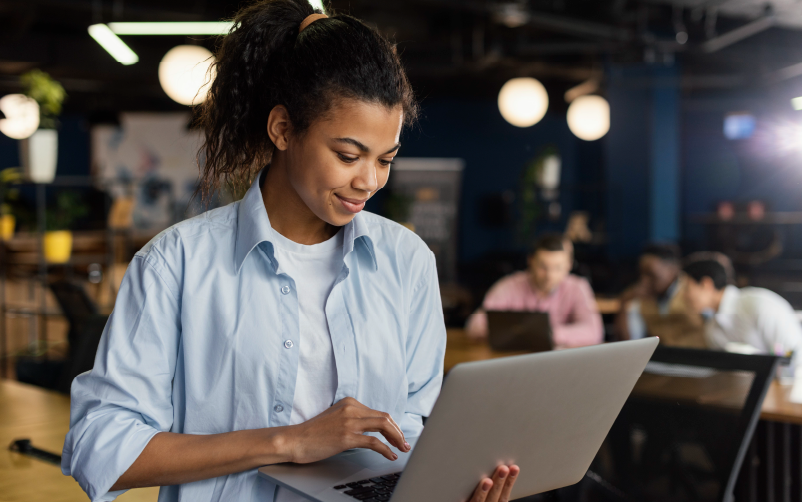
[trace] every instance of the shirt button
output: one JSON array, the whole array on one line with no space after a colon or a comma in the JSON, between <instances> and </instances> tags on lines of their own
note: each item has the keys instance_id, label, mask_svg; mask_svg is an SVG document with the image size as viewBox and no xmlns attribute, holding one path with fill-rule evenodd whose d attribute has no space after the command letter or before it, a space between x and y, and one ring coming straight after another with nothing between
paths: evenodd
<instances>
[{"instance_id":1,"label":"shirt button","mask_svg":"<svg viewBox=\"0 0 802 502\"><path fill-rule=\"evenodd\" d=\"M283 294L287 295L290 291L290 287L286 285L281 288L282 295Z\"/></svg>"},{"instance_id":2,"label":"shirt button","mask_svg":"<svg viewBox=\"0 0 802 502\"><path fill-rule=\"evenodd\" d=\"M274 411L278 413L281 413L284 409L282 405L279 404L274 407Z\"/></svg>"},{"instance_id":3,"label":"shirt button","mask_svg":"<svg viewBox=\"0 0 802 502\"><path fill-rule=\"evenodd\" d=\"M292 340L286 340L284 343L285 348L289 349L293 347L293 343Z\"/></svg>"}]
</instances>

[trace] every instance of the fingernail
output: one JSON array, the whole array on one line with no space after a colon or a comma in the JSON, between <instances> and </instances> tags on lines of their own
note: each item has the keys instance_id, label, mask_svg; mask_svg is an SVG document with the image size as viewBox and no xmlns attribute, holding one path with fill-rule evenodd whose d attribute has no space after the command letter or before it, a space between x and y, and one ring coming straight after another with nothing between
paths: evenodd
<instances>
[{"instance_id":1,"label":"fingernail","mask_svg":"<svg viewBox=\"0 0 802 502\"><path fill-rule=\"evenodd\" d=\"M507 472L501 471L499 474L499 478L502 479L503 479L507 476Z\"/></svg>"},{"instance_id":2,"label":"fingernail","mask_svg":"<svg viewBox=\"0 0 802 502\"><path fill-rule=\"evenodd\" d=\"M393 452L393 460L396 460L398 458L397 454L394 454Z\"/></svg>"},{"instance_id":3,"label":"fingernail","mask_svg":"<svg viewBox=\"0 0 802 502\"><path fill-rule=\"evenodd\" d=\"M404 445L407 450L409 450L411 447L409 443L407 442L405 442Z\"/></svg>"},{"instance_id":4,"label":"fingernail","mask_svg":"<svg viewBox=\"0 0 802 502\"><path fill-rule=\"evenodd\" d=\"M491 484L486 482L484 484L483 482L482 490L486 492L490 490L491 486Z\"/></svg>"}]
</instances>

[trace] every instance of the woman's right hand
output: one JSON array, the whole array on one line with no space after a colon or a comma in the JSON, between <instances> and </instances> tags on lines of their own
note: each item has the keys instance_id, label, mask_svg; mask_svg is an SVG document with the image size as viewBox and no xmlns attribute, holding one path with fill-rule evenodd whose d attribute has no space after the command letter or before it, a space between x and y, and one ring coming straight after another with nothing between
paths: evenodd
<instances>
[{"instance_id":1,"label":"woman's right hand","mask_svg":"<svg viewBox=\"0 0 802 502\"><path fill-rule=\"evenodd\" d=\"M316 417L300 424L287 427L285 434L286 445L289 450L290 461L297 463L309 463L325 459L351 448L364 448L374 450L390 460L396 460L397 456L387 445L374 436L364 435L365 432L377 432L382 434L388 442L404 453L411 450L400 428L389 414L371 409L352 398L348 397L338 402Z\"/></svg>"},{"instance_id":2,"label":"woman's right hand","mask_svg":"<svg viewBox=\"0 0 802 502\"><path fill-rule=\"evenodd\" d=\"M497 467L491 478L485 478L480 481L468 502L509 502L511 491L520 472L520 468L516 465L507 466L502 465Z\"/></svg>"}]
</instances>

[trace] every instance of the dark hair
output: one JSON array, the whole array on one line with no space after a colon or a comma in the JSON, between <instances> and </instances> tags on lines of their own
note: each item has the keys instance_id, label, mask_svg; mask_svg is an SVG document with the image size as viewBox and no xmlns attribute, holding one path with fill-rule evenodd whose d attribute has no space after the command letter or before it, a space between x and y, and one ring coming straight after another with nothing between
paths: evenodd
<instances>
[{"instance_id":1,"label":"dark hair","mask_svg":"<svg viewBox=\"0 0 802 502\"><path fill-rule=\"evenodd\" d=\"M537 239L531 251L532 256L541 250L546 251L565 251L565 236L558 234L546 234Z\"/></svg>"},{"instance_id":2,"label":"dark hair","mask_svg":"<svg viewBox=\"0 0 802 502\"><path fill-rule=\"evenodd\" d=\"M665 262L673 264L679 264L681 260L681 253L680 248L676 245L668 243L651 243L644 247L642 252L642 256L649 255L654 256Z\"/></svg>"},{"instance_id":3,"label":"dark hair","mask_svg":"<svg viewBox=\"0 0 802 502\"><path fill-rule=\"evenodd\" d=\"M314 21L299 33L300 24L309 15L317 13L306 0L262 0L239 11L233 19L234 25L217 50L214 68L216 75L200 112L199 121L205 130L205 141L200 155L206 159L202 167L200 191L206 198L224 182L239 191L250 182L257 170L269 163L274 147L267 133L266 123L270 111L279 104L287 107L294 134L303 134L314 121L324 115L342 98L356 99L389 107L402 106L406 126L414 121L418 110L410 85L393 45L375 30L348 15L336 15Z\"/></svg>"},{"instance_id":4,"label":"dark hair","mask_svg":"<svg viewBox=\"0 0 802 502\"><path fill-rule=\"evenodd\" d=\"M723 289L728 283L728 276L725 268L720 261L713 259L703 259L688 263L683 269L686 274L696 282L700 282L704 277L708 277L713 281L714 287L718 290Z\"/></svg>"}]
</instances>

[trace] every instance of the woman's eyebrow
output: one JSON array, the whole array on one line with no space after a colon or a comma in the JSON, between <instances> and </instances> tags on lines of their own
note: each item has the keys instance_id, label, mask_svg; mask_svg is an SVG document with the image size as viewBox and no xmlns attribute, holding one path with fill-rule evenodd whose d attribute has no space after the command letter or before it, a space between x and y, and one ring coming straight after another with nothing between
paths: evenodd
<instances>
[{"instance_id":1,"label":"woman's eyebrow","mask_svg":"<svg viewBox=\"0 0 802 502\"><path fill-rule=\"evenodd\" d=\"M344 138L334 138L333 141L349 144L358 148L361 152L366 153L370 153L370 149L365 145L356 139L346 137ZM385 155L394 152L400 148L401 144L398 143L386 152L381 155Z\"/></svg>"}]
</instances>

